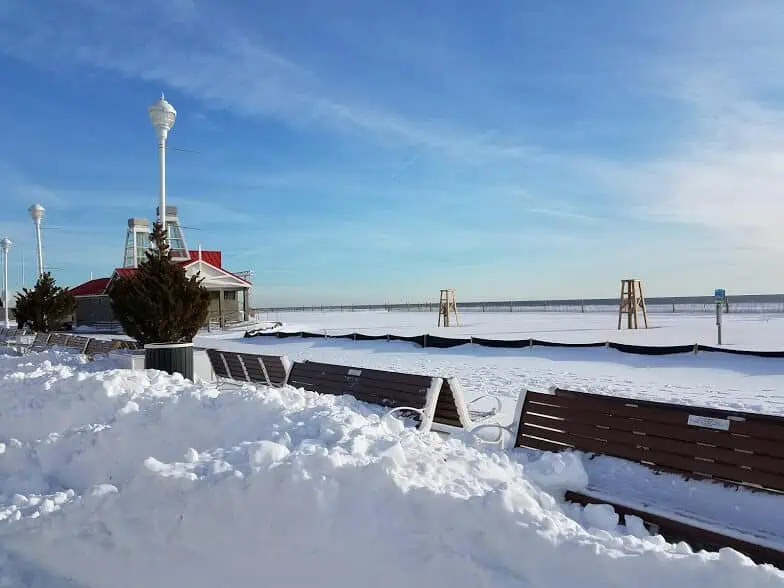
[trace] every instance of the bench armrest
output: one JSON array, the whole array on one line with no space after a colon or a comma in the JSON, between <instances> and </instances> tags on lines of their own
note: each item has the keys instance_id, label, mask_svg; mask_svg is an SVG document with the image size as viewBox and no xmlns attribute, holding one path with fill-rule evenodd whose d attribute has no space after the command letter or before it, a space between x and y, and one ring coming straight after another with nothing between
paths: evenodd
<instances>
[{"instance_id":1,"label":"bench armrest","mask_svg":"<svg viewBox=\"0 0 784 588\"><path fill-rule=\"evenodd\" d=\"M489 418L498 414L501 412L502 406L500 398L496 395L486 394L475 398L466 404L469 411L476 415L480 415L482 419L483 418ZM495 408L488 412L472 411L470 407L476 402L486 398L492 398L495 403Z\"/></svg>"}]
</instances>

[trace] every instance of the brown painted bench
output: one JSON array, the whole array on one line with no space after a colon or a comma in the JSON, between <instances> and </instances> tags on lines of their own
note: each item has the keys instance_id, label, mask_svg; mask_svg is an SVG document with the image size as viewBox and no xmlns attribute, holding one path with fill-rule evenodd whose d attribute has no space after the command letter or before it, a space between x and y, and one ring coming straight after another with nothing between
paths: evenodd
<instances>
[{"instance_id":1,"label":"brown painted bench","mask_svg":"<svg viewBox=\"0 0 784 588\"><path fill-rule=\"evenodd\" d=\"M286 385L291 365L286 356L257 355L223 351L212 349L206 349L211 366L218 380L227 380L235 382L242 382L257 383L270 386L281 386Z\"/></svg>"},{"instance_id":2,"label":"brown painted bench","mask_svg":"<svg viewBox=\"0 0 784 588\"><path fill-rule=\"evenodd\" d=\"M70 336L67 340L65 347L70 350L72 350L80 354L84 354L86 350L88 344L90 340L88 337L80 336Z\"/></svg>"},{"instance_id":3,"label":"brown painted bench","mask_svg":"<svg viewBox=\"0 0 784 588\"><path fill-rule=\"evenodd\" d=\"M51 336L49 333L40 332L36 333L35 337L30 347L30 351L38 352L45 351L48 345L49 340Z\"/></svg>"},{"instance_id":4,"label":"brown painted bench","mask_svg":"<svg viewBox=\"0 0 784 588\"><path fill-rule=\"evenodd\" d=\"M17 336L19 333L19 329L15 327L4 328L4 326L0 331L0 343L4 344L8 344L15 343Z\"/></svg>"},{"instance_id":5,"label":"brown painted bench","mask_svg":"<svg viewBox=\"0 0 784 588\"><path fill-rule=\"evenodd\" d=\"M447 432L452 428L464 428L471 431L480 418L483 423L498 414L501 402L495 397L491 397L498 403L497 407L487 413L471 412L456 378L445 378L349 366L344 366L307 361L293 364L288 381L289 385L321 393L337 395L348 394L362 401L382 406L405 413L405 409L413 409L408 416L414 416L420 429Z\"/></svg>"},{"instance_id":6,"label":"brown painted bench","mask_svg":"<svg viewBox=\"0 0 784 588\"><path fill-rule=\"evenodd\" d=\"M520 417L514 446L550 451L577 450L592 454L605 455L637 462L652 469L773 494L781 497L780 512L784 512L784 417L685 406L555 389L551 394L527 392L519 410ZM582 504L611 504L621 516L635 515L665 535L684 540L696 547L712 548L731 547L758 561L784 567L784 538L770 538L754 532L741 532L724 526L628 499L590 485L587 489L566 492L566 500Z\"/></svg>"},{"instance_id":7,"label":"brown painted bench","mask_svg":"<svg viewBox=\"0 0 784 588\"><path fill-rule=\"evenodd\" d=\"M89 357L93 358L99 355L108 355L113 350L117 348L117 342L114 340L90 338L88 342L84 353Z\"/></svg>"},{"instance_id":8,"label":"brown painted bench","mask_svg":"<svg viewBox=\"0 0 784 588\"><path fill-rule=\"evenodd\" d=\"M63 333L52 333L49 338L47 345L47 347L66 347L68 342L69 336Z\"/></svg>"},{"instance_id":9,"label":"brown painted bench","mask_svg":"<svg viewBox=\"0 0 784 588\"><path fill-rule=\"evenodd\" d=\"M429 430L432 425L437 398L443 383L442 379L422 375L401 373L307 361L293 363L287 384L291 386L322 394L339 395L350 395L358 400L390 409L390 412L401 412L414 418L421 430Z\"/></svg>"},{"instance_id":10,"label":"brown painted bench","mask_svg":"<svg viewBox=\"0 0 784 588\"><path fill-rule=\"evenodd\" d=\"M111 339L115 344L115 349L132 350L138 350L140 345L135 341L124 339Z\"/></svg>"}]
</instances>

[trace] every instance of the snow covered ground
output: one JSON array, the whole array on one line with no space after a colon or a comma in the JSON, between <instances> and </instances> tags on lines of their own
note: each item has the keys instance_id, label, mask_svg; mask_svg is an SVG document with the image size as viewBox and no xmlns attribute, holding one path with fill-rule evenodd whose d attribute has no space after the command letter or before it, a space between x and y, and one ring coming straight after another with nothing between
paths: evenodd
<instances>
[{"instance_id":1,"label":"snow covered ground","mask_svg":"<svg viewBox=\"0 0 784 588\"><path fill-rule=\"evenodd\" d=\"M588 476L580 456L501 451L472 446L459 438L444 438L382 419L380 410L345 397L322 396L293 389L217 387L155 372L119 370L112 359L86 363L70 354L52 352L21 357L0 356L0 586L58 587L172 587L317 586L398 588L402 586L580 588L703 586L735 588L784 586L784 572L756 565L734 552L698 553L647 534L637 520L622 528L608 507L581 508L561 503L564 488L585 485ZM702 482L683 482L678 491L720 504L734 500L755 521L765 521L767 531L776 532L777 503L745 499L738 503L732 491ZM478 358L489 363L487 378L511 378L498 368L516 362L561 362L545 358L513 359L501 355ZM416 361L429 369L426 358L395 343L386 361ZM461 366L468 358L454 351L433 354L439 366ZM364 353L369 362L378 352L349 342L338 353ZM751 364L739 362L726 371L742 379ZM623 474L609 463L609 475Z\"/></svg>"},{"instance_id":2,"label":"snow covered ground","mask_svg":"<svg viewBox=\"0 0 784 588\"><path fill-rule=\"evenodd\" d=\"M312 313L307 312L271 313L258 317L264 320L278 320L284 323L282 330L291 332L306 331L335 335L346 333L417 335L426 333L447 337L464 337L471 336L498 339L521 339L530 337L559 342L597 342L612 341L642 345L678 345L698 343L713 345L717 343L715 315L649 314L649 329L617 331L617 313L573 313L557 312L537 313L527 312L505 313L460 313L460 327L437 328L438 318L437 313L409 312L364 311ZM723 344L729 348L767 350L784 350L784 315L766 314L723 315Z\"/></svg>"},{"instance_id":3,"label":"snow covered ground","mask_svg":"<svg viewBox=\"0 0 784 588\"><path fill-rule=\"evenodd\" d=\"M549 348L498 349L469 345L448 349L420 348L410 343L378 341L367 342L337 339L268 338L264 337L243 339L240 332L196 338L197 345L229 350L288 355L291 360L306 360L433 375L458 377L469 398L490 393L501 397L509 422L516 398L522 389L545 390L555 385L582 391L688 404L784 415L784 359L750 357L716 353L684 354L669 356L647 356L622 353L611 349ZM350 321L352 313L325 313L322 324L311 315L306 323L295 314L285 324L287 329L331 329L350 332L370 319L337 327L337 320ZM383 324L381 318L415 321L419 317L389 313L366 313L376 315L377 330L392 329L395 334L406 330L422 332L420 326ZM205 355L199 359L199 374L206 379L211 375ZM688 340L693 341L697 335L685 330ZM784 320L776 319L784 330Z\"/></svg>"}]
</instances>

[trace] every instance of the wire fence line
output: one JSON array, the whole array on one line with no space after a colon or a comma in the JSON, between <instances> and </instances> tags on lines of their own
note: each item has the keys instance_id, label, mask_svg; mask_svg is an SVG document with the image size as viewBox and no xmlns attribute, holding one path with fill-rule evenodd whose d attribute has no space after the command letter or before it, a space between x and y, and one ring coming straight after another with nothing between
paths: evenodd
<instances>
[{"instance_id":1,"label":"wire fence line","mask_svg":"<svg viewBox=\"0 0 784 588\"><path fill-rule=\"evenodd\" d=\"M576 313L618 312L619 299L573 299L575 300L500 301L458 302L458 310L465 312L486 312L499 313L522 312L553 312ZM406 312L438 312L438 302L350 305L330 305L266 307L252 309L257 313L302 312L348 312L371 311ZM647 312L655 314L690 314L715 313L715 302L713 296L675 297L647 298L646 303ZM729 297L724 309L726 313L743 314L784 314L784 293L773 295L741 295Z\"/></svg>"}]
</instances>

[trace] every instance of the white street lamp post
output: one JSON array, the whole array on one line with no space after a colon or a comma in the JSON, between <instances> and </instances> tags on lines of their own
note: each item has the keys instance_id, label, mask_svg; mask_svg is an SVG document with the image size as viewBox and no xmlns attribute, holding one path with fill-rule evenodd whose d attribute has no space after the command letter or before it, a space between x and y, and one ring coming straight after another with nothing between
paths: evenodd
<instances>
[{"instance_id":1,"label":"white street lamp post","mask_svg":"<svg viewBox=\"0 0 784 588\"><path fill-rule=\"evenodd\" d=\"M167 102L162 94L160 100L148 108L150 118L158 139L159 162L160 172L160 190L159 221L163 229L166 230L166 209L165 162L166 142L169 132L175 123L176 115L176 111L171 104Z\"/></svg>"},{"instance_id":2,"label":"white street lamp post","mask_svg":"<svg viewBox=\"0 0 784 588\"><path fill-rule=\"evenodd\" d=\"M39 204L34 204L28 209L35 224L37 249L39 277L43 276L44 270L42 245L41 230L41 220L46 210Z\"/></svg>"},{"instance_id":3,"label":"white street lamp post","mask_svg":"<svg viewBox=\"0 0 784 588\"><path fill-rule=\"evenodd\" d=\"M3 255L4 278L3 283L4 301L3 299L4 313L4 324L5 328L10 328L9 317L8 273L8 253L12 243L8 238L3 238L0 242L0 247L2 247Z\"/></svg>"}]
</instances>

